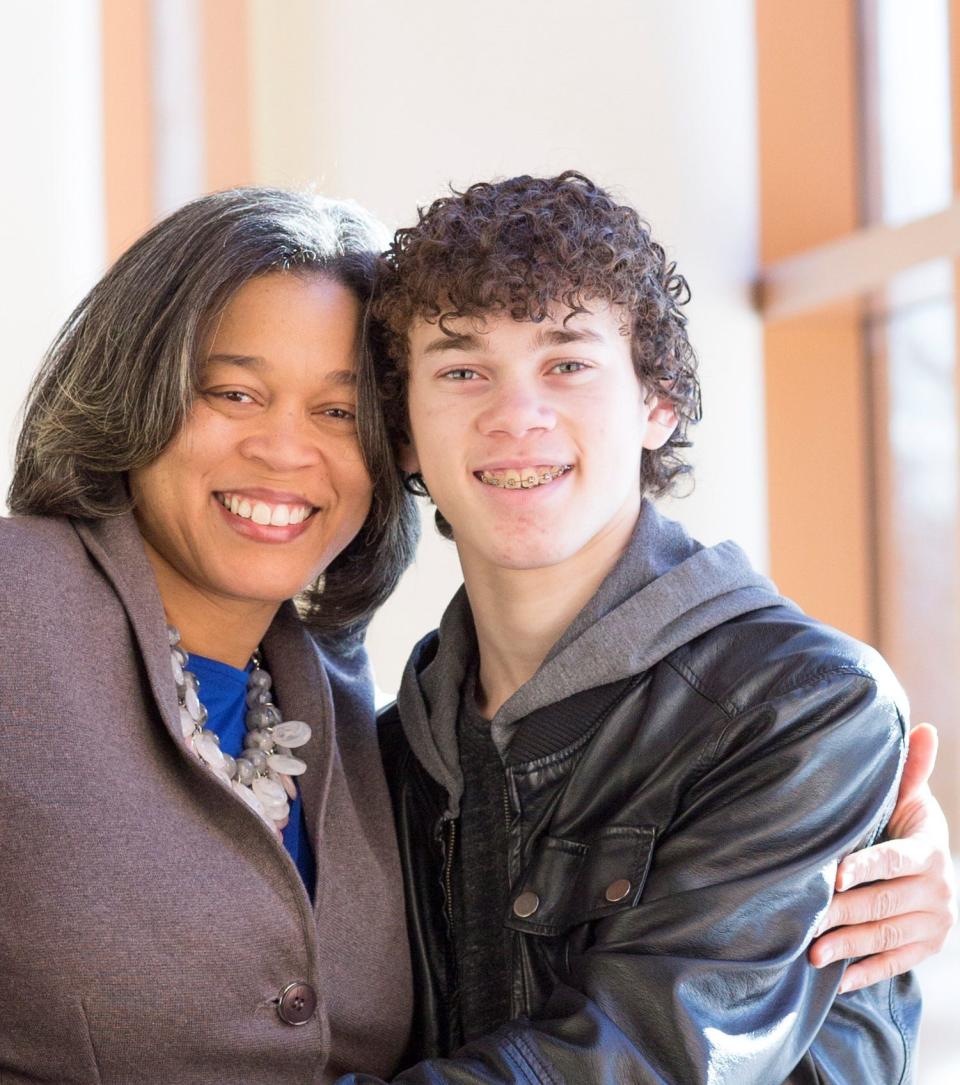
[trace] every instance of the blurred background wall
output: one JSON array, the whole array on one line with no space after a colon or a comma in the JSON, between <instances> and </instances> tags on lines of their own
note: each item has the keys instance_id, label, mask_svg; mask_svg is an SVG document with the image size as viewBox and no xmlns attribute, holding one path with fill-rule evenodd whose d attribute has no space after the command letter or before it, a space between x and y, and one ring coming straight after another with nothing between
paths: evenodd
<instances>
[{"instance_id":1,"label":"blurred background wall","mask_svg":"<svg viewBox=\"0 0 960 1085\"><path fill-rule=\"evenodd\" d=\"M249 183L303 186L360 200L394 229L448 186L521 172L585 171L639 208L692 284L691 329L702 363L705 419L695 436L696 491L668 508L705 542L733 537L809 611L882 648L912 695L916 718L934 718L943 738L936 788L960 839L960 556L954 259L960 254L960 4L955 0L684 0L488 0L483 4L443 0L0 0L0 95L3 102L0 431L9 452L29 379L60 322L113 258L156 218L203 191ZM434 625L458 581L454 550L433 532L428 510L419 560L372 626L369 641L379 685L394 691L409 647ZM2 489L9 481L9 454L0 459ZM943 1079L960 1081L960 1056Z\"/></svg>"}]
</instances>

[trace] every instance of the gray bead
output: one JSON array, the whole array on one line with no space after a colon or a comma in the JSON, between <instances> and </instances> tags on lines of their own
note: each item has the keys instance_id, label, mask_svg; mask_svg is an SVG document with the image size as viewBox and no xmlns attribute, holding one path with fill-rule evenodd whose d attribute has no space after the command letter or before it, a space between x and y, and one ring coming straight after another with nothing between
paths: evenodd
<instances>
[{"instance_id":1,"label":"gray bead","mask_svg":"<svg viewBox=\"0 0 960 1085\"><path fill-rule=\"evenodd\" d=\"M264 704L269 703L270 697L269 691L258 686L253 688L248 689L246 696L246 703L248 707L256 707Z\"/></svg>"},{"instance_id":2,"label":"gray bead","mask_svg":"<svg viewBox=\"0 0 960 1085\"><path fill-rule=\"evenodd\" d=\"M264 729L270 725L270 715L268 711L268 706L259 706L248 711L245 718L246 726L249 730L260 730Z\"/></svg>"},{"instance_id":3,"label":"gray bead","mask_svg":"<svg viewBox=\"0 0 960 1085\"><path fill-rule=\"evenodd\" d=\"M282 722L282 716L279 710L273 704L261 706L268 719L267 727L272 727Z\"/></svg>"},{"instance_id":4,"label":"gray bead","mask_svg":"<svg viewBox=\"0 0 960 1085\"><path fill-rule=\"evenodd\" d=\"M201 701L200 706L200 711L198 721L201 727L207 722L208 718L208 711Z\"/></svg>"},{"instance_id":5,"label":"gray bead","mask_svg":"<svg viewBox=\"0 0 960 1085\"><path fill-rule=\"evenodd\" d=\"M227 773L233 780L237 775L237 763L236 759L227 753L223 753L224 767Z\"/></svg>"},{"instance_id":6,"label":"gray bead","mask_svg":"<svg viewBox=\"0 0 960 1085\"><path fill-rule=\"evenodd\" d=\"M248 683L251 687L256 686L268 690L271 688L272 680L268 672L261 668L255 668L248 677Z\"/></svg>"},{"instance_id":7,"label":"gray bead","mask_svg":"<svg viewBox=\"0 0 960 1085\"><path fill-rule=\"evenodd\" d=\"M237 779L242 784L249 785L256 776L256 770L246 756L241 756L236 762Z\"/></svg>"},{"instance_id":8,"label":"gray bead","mask_svg":"<svg viewBox=\"0 0 960 1085\"><path fill-rule=\"evenodd\" d=\"M265 771L267 764L267 754L262 750L254 749L247 751L244 755L245 759L250 763L257 772Z\"/></svg>"},{"instance_id":9,"label":"gray bead","mask_svg":"<svg viewBox=\"0 0 960 1085\"><path fill-rule=\"evenodd\" d=\"M274 744L271 736L265 731L254 730L248 732L244 739L244 745L247 750L254 749L258 749L270 751Z\"/></svg>"}]
</instances>

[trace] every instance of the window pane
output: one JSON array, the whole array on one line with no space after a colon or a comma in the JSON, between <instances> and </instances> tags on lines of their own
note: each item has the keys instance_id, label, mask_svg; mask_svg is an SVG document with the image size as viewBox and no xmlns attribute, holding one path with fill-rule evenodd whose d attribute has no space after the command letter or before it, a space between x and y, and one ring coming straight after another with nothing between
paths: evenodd
<instances>
[{"instance_id":1,"label":"window pane","mask_svg":"<svg viewBox=\"0 0 960 1085\"><path fill-rule=\"evenodd\" d=\"M877 52L876 63L879 131L880 217L887 223L899 223L944 209L953 199L950 135L949 26L948 0L872 0Z\"/></svg>"}]
</instances>

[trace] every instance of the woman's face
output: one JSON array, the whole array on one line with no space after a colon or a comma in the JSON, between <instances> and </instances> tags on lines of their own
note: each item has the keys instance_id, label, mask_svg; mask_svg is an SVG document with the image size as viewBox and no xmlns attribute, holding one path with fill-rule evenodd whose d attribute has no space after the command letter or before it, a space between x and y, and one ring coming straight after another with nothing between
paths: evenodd
<instances>
[{"instance_id":1,"label":"woman's face","mask_svg":"<svg viewBox=\"0 0 960 1085\"><path fill-rule=\"evenodd\" d=\"M314 580L356 535L370 510L372 487L359 449L356 422L356 366L360 304L348 289L328 278L277 272L249 280L232 298L210 336L196 400L180 432L154 463L129 473L136 517L165 599L173 592L181 605L199 602L201 596L214 603L245 602L277 606Z\"/></svg>"}]
</instances>

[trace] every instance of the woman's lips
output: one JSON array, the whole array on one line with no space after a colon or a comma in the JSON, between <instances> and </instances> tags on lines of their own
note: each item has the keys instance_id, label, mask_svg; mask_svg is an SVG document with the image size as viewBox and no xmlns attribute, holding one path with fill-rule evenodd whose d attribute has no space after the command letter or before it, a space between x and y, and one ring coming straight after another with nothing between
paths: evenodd
<instances>
[{"instance_id":1,"label":"woman's lips","mask_svg":"<svg viewBox=\"0 0 960 1085\"><path fill-rule=\"evenodd\" d=\"M251 501L249 497L231 491L213 493L213 497L217 506L228 525L239 534L256 541L271 543L282 543L294 540L308 530L318 509L312 505L279 503L275 504L262 501ZM283 523L284 516L288 522Z\"/></svg>"}]
</instances>

